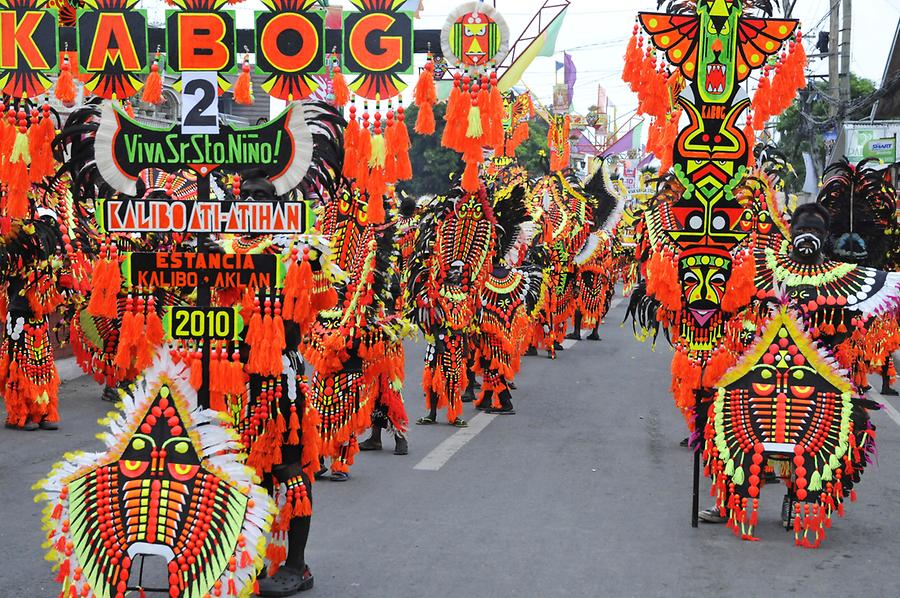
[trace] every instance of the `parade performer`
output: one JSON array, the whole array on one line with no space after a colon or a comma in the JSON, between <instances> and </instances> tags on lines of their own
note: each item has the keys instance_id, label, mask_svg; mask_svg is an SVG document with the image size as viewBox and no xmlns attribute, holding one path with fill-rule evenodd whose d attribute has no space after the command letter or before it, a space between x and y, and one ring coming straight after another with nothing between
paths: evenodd
<instances>
[{"instance_id":1,"label":"parade performer","mask_svg":"<svg viewBox=\"0 0 900 598\"><path fill-rule=\"evenodd\" d=\"M409 450L407 437L408 421L402 394L403 378L401 369L390 376L380 373L377 385L377 396L372 415L372 429L370 437L359 444L360 451L377 451L382 449L381 432L386 429L395 439L394 455L407 455ZM416 213L416 201L403 195L397 207L391 210L391 219L394 229L394 237L397 248L392 254L390 264L390 287L393 300L392 308L388 313L403 315L406 311L405 307L408 266L415 244L418 220ZM399 341L391 341L387 352L395 355L400 362L405 362L403 344Z\"/></svg>"},{"instance_id":2,"label":"parade performer","mask_svg":"<svg viewBox=\"0 0 900 598\"><path fill-rule=\"evenodd\" d=\"M534 345L546 349L550 358L555 360L557 351L561 351L569 320L574 317L576 309L576 269L574 258L583 247L589 234L587 198L580 193L573 193L574 187L581 185L571 170L552 172L532 183L530 205L533 217L541 226L543 243L548 252L548 266L546 272L548 290L539 321L535 326Z\"/></svg>"},{"instance_id":3,"label":"parade performer","mask_svg":"<svg viewBox=\"0 0 900 598\"><path fill-rule=\"evenodd\" d=\"M476 193L468 192L457 186L447 196L434 197L424 209L417 246L411 265L409 289L411 297L409 302L410 318L418 324L429 342L423 379L423 387L429 414L417 421L419 425L436 424L438 409L447 408L447 422L458 427L468 426L462 415L462 396L469 384L468 361L474 358L473 336L477 331L483 293L497 249L498 222L506 219L506 214L521 208L522 191L516 191L515 186L496 196L493 203L483 182Z\"/></svg>"},{"instance_id":4,"label":"parade performer","mask_svg":"<svg viewBox=\"0 0 900 598\"><path fill-rule=\"evenodd\" d=\"M736 354L725 345L728 317L745 306L753 295L754 261L739 225L743 207L733 193L749 171L755 130L789 106L797 89L805 85L804 70L806 60L797 21L772 18L773 6L768 2L746 3L736 0L665 1L668 12L640 13L626 52L623 78L638 95L639 111L653 118L647 147L660 158L662 178L658 194L644 212L643 239L637 250L648 295L656 298L662 307L652 314L664 323L675 350L672 366L672 392L690 430L694 433L699 398L734 362ZM742 86L754 70L764 66L771 57L778 67L765 66L752 103ZM737 122L752 105L743 130ZM687 125L679 130L681 115L687 115Z\"/></svg>"},{"instance_id":5,"label":"parade performer","mask_svg":"<svg viewBox=\"0 0 900 598\"><path fill-rule=\"evenodd\" d=\"M289 263L283 293L268 289L219 289L217 303L226 306L240 297L242 315L250 322L238 354L230 355L224 345L214 352L214 370L221 372L222 383L212 385L213 404L221 404L230 416L247 452L247 465L255 469L280 510L270 529L266 557L268 565L259 577L259 596L287 596L313 587L314 579L304 557L312 516L312 484L319 465L318 413L310 400L309 381L299 349L319 310L332 308L337 300L327 274L328 263L326 242L309 236L287 235L246 235L220 241L220 251L242 254L277 254ZM311 200L333 191L341 157L333 142L342 134L343 118L325 104L305 104L316 147L314 165L296 193ZM233 178L229 192L241 201L288 201L292 198L279 198L272 184L261 171L248 170ZM235 387L227 382L235 365L233 358L238 356L248 377L246 384Z\"/></svg>"},{"instance_id":6,"label":"parade performer","mask_svg":"<svg viewBox=\"0 0 900 598\"><path fill-rule=\"evenodd\" d=\"M896 191L885 172L874 167L870 159L853 166L845 159L826 168L817 201L828 210L830 217L830 246L833 257L837 260L883 269L888 263L893 232L898 229ZM866 337L865 364L869 370L879 373L882 380L881 395L897 396L897 391L890 387L896 376L892 355L900 346L900 335L897 318L889 313L869 321Z\"/></svg>"},{"instance_id":7,"label":"parade performer","mask_svg":"<svg viewBox=\"0 0 900 598\"><path fill-rule=\"evenodd\" d=\"M391 225L384 225L384 196L371 198L361 192L354 181L344 180L337 199L325 205L317 222L317 231L330 239L332 261L346 274L337 286L338 308L320 314L304 347L304 354L316 370L312 379L312 399L322 417L320 428L322 456L331 458L331 480L346 481L359 448L357 437L371 426L377 400L381 398L399 431L405 429L406 415L401 396L396 386L402 382L403 353L400 341L410 329L400 315L393 312L395 300L391 293L393 280L391 262L397 254Z\"/></svg>"},{"instance_id":8,"label":"parade performer","mask_svg":"<svg viewBox=\"0 0 900 598\"><path fill-rule=\"evenodd\" d=\"M475 407L489 412L507 415L516 414L511 399L510 386L520 367L520 361L543 288L542 264L535 262L536 255L528 256L522 264L520 248L529 246L527 236L524 243L518 243L521 228L529 219L525 199L526 174L519 166L511 165L504 171L495 176L492 185L492 194L495 199L494 214L497 220L497 236L494 262L487 276L482 293L477 332L474 336L475 352L474 357L475 369L484 379Z\"/></svg>"},{"instance_id":9,"label":"parade performer","mask_svg":"<svg viewBox=\"0 0 900 598\"><path fill-rule=\"evenodd\" d=\"M462 417L462 394L469 385L467 366L470 356L471 335L475 328L480 292L490 270L494 244L493 213L483 184L475 194L455 187L449 195L435 197L424 208L418 241L411 265L409 292L411 296L408 305L411 319L420 326L429 344L426 354L423 387L429 414L415 422L421 426L437 423L437 409L447 409L447 422L458 427L467 427L467 422Z\"/></svg>"},{"instance_id":10,"label":"parade performer","mask_svg":"<svg viewBox=\"0 0 900 598\"><path fill-rule=\"evenodd\" d=\"M1 135L10 141L3 151L0 179L4 186L3 202L0 206L0 272L4 276L0 312L4 323L0 338L0 393L6 405L6 427L21 430L56 430L59 419L58 404L59 379L51 345L49 315L74 309L82 300L90 284L90 256L92 248L84 233L82 215L73 203L69 177L55 178L58 156L52 146L58 124L46 100L42 107L24 100L7 99L10 103L8 110L1 104L7 118L0 122Z\"/></svg>"},{"instance_id":11,"label":"parade performer","mask_svg":"<svg viewBox=\"0 0 900 598\"><path fill-rule=\"evenodd\" d=\"M60 382L54 361L47 315L54 312L62 301L51 261L57 256L62 240L56 215L45 209L38 209L38 218L18 221L0 246L0 269L5 281L3 308L0 313L5 323L0 348L0 388L7 414L5 427L20 430L56 430L59 419L58 406L58 390Z\"/></svg>"},{"instance_id":12,"label":"parade performer","mask_svg":"<svg viewBox=\"0 0 900 598\"><path fill-rule=\"evenodd\" d=\"M611 299L615 292L615 287L620 266L616 249L617 239L612 233L619 222L624 208L624 198L619 196L614 190L605 160L580 191L576 185L568 191L574 195L583 195L590 211L590 218L585 224L588 234L582 246L573 259L576 268L574 330L568 337L577 340L581 340L581 329L586 328L592 329L587 340L599 341L599 325L608 311Z\"/></svg>"}]
</instances>

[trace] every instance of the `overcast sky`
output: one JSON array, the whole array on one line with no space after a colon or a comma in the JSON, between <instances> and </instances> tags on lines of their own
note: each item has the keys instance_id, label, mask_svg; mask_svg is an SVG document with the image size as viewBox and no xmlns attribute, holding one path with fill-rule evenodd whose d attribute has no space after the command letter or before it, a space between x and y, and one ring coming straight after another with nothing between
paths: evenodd
<instances>
[{"instance_id":1,"label":"overcast sky","mask_svg":"<svg viewBox=\"0 0 900 598\"><path fill-rule=\"evenodd\" d=\"M583 113L592 104L596 103L597 85L601 84L608 90L610 101L618 106L620 116L636 107L636 100L620 78L624 50L633 27L635 13L642 10L651 11L656 9L656 0L572 0L557 43L558 56L554 58L538 58L524 77L524 82L546 103L550 103L555 76L555 61L562 61L562 51L568 51L573 57L578 73L578 80L575 91L575 109ZM853 31L851 49L852 71L880 83L900 16L900 0L857 0L853 5ZM543 4L543 0L496 0L497 7L507 20L514 38L523 30L533 15ZM800 19L805 36L828 27L827 13L833 0L799 0L792 16ZM440 28L447 10L461 3L456 0L424 0L424 10L416 27ZM817 72L827 73L827 60L822 59L811 62ZM807 51L814 51L814 41L807 41Z\"/></svg>"},{"instance_id":2,"label":"overcast sky","mask_svg":"<svg viewBox=\"0 0 900 598\"><path fill-rule=\"evenodd\" d=\"M624 50L631 33L636 12L656 10L656 0L572 0L557 43L557 55L552 58L539 57L527 72L523 80L543 102L550 103L555 79L555 61L562 62L562 51L568 51L573 57L578 73L574 104L576 110L584 114L590 105L596 103L598 84L602 84L608 91L610 101L618 107L618 115L622 116L636 107L636 99L620 79ZM852 71L880 83L900 15L900 0L857 0L853 6ZM804 33L813 37L806 43L807 51L814 52L814 40L820 30L828 28L827 14L830 4L839 0L798 0L793 16L800 19ZM487 0L495 4L508 23L513 39L517 38L544 2L536 0ZM424 8L415 27L425 29L438 29L443 25L447 12L463 2L459 0L424 0ZM250 0L227 7L238 12L239 26L248 26L252 21L252 10L264 8L258 0ZM142 0L140 6L161 14L164 4L159 0ZM827 59L819 59L812 62L814 72L827 73ZM411 89L404 94L407 100L411 99ZM424 63L424 57L419 56L416 63ZM344 6L350 8L349 1L343 0ZM340 4L340 1L332 0L331 4Z\"/></svg>"}]
</instances>

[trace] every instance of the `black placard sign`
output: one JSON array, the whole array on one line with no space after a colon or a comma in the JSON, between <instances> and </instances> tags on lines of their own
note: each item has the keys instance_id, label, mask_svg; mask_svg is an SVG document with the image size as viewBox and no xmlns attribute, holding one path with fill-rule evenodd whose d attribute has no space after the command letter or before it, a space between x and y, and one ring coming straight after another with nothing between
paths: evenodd
<instances>
[{"instance_id":1,"label":"black placard sign","mask_svg":"<svg viewBox=\"0 0 900 598\"><path fill-rule=\"evenodd\" d=\"M201 339L224 340L238 340L243 329L243 321L235 308L212 307L174 306L168 308L163 320L163 325L166 338L173 340L194 340Z\"/></svg>"},{"instance_id":2,"label":"black placard sign","mask_svg":"<svg viewBox=\"0 0 900 598\"><path fill-rule=\"evenodd\" d=\"M292 234L305 233L315 220L311 202L247 201L183 201L164 199L139 199L122 197L99 200L96 212L101 229L108 233L166 233L170 232L194 234L211 233L238 234Z\"/></svg>"},{"instance_id":3,"label":"black placard sign","mask_svg":"<svg viewBox=\"0 0 900 598\"><path fill-rule=\"evenodd\" d=\"M233 254L173 252L165 253L131 252L122 263L124 285L145 288L178 288L215 287L222 288L244 286L263 288L279 288L283 285L284 275L283 265L278 256L266 254Z\"/></svg>"},{"instance_id":4,"label":"black placard sign","mask_svg":"<svg viewBox=\"0 0 900 598\"><path fill-rule=\"evenodd\" d=\"M224 123L217 134L183 134L176 123L166 129L150 127L130 118L119 108L107 102L102 109L101 123L96 137L95 150L99 170L107 183L121 192L133 196L136 191L135 183L143 169L154 168L174 172L188 167L204 178L219 167L238 172L251 168L260 168L275 186L277 194L284 194L296 188L309 168L312 155L312 136L305 119L302 104L292 104L280 115L267 123L253 127L234 127Z\"/></svg>"}]
</instances>

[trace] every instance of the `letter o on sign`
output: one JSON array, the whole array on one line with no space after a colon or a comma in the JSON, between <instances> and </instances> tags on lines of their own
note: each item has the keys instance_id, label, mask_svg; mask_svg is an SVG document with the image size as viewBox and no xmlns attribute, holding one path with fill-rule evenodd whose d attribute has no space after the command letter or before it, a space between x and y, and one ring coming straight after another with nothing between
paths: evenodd
<instances>
[{"instance_id":1,"label":"letter o on sign","mask_svg":"<svg viewBox=\"0 0 900 598\"><path fill-rule=\"evenodd\" d=\"M266 58L278 71L289 73L305 71L313 62L317 56L320 41L317 29L309 19L299 13L283 13L275 16L266 24L261 34L261 49ZM290 52L296 49L294 53Z\"/></svg>"}]
</instances>

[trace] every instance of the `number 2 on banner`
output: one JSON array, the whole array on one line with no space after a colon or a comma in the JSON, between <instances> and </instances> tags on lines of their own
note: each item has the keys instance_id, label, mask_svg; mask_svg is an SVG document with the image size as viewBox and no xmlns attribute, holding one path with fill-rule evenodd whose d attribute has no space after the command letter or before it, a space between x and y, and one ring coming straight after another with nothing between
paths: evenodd
<instances>
[{"instance_id":1,"label":"number 2 on banner","mask_svg":"<svg viewBox=\"0 0 900 598\"><path fill-rule=\"evenodd\" d=\"M218 91L218 78L216 72L185 72L182 76L182 134L215 134L219 132Z\"/></svg>"}]
</instances>

